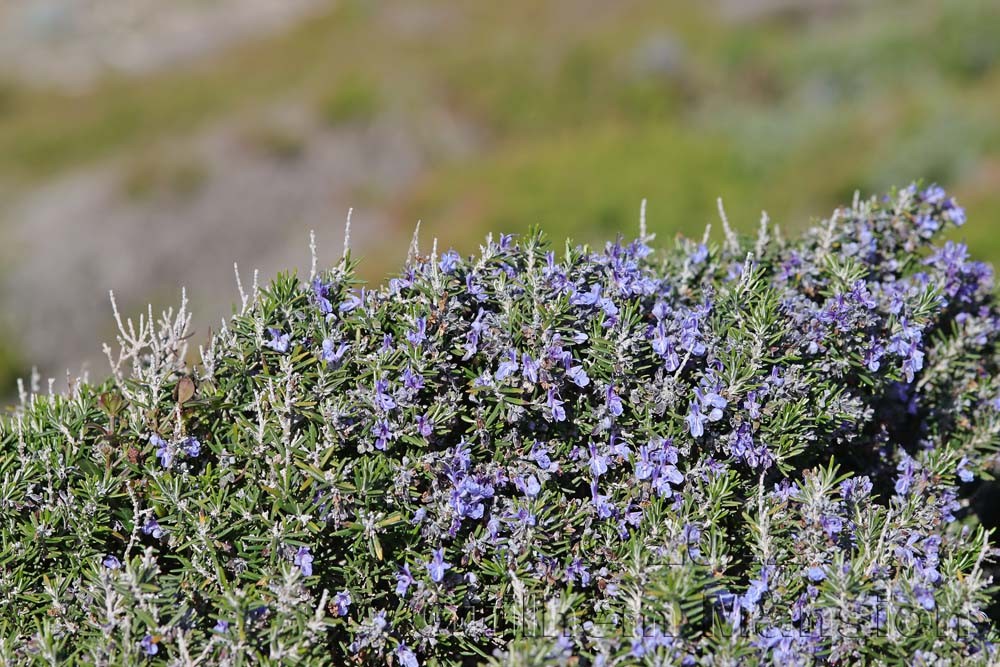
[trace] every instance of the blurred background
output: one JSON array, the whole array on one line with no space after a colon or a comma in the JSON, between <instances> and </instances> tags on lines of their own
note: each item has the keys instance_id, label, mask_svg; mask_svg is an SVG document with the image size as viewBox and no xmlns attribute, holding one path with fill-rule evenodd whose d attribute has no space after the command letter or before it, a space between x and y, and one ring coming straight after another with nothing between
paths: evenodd
<instances>
[{"instance_id":1,"label":"blurred background","mask_svg":"<svg viewBox=\"0 0 1000 667\"><path fill-rule=\"evenodd\" d=\"M598 241L636 232L640 199L649 198L648 223L664 243L677 233L700 234L722 196L732 223L750 231L764 209L787 230L801 227L861 190L865 195L918 178L943 183L968 208L969 224L959 232L981 259L1000 259L1000 1L705 0L575 0L476 2L425 0L0 0L0 395L36 364L44 377L87 368L95 380L107 374L99 345L114 336L108 289L114 289L124 314L177 303L186 285L195 315L195 341L204 340L237 298L232 262L239 262L246 282L256 267L264 279L283 269L309 270L309 229L317 230L321 264L338 259L345 215L354 206L352 244L366 278L376 282L399 267L417 219L426 249L435 235L443 246L471 252L488 231L519 231L538 223L554 238Z\"/></svg>"}]
</instances>

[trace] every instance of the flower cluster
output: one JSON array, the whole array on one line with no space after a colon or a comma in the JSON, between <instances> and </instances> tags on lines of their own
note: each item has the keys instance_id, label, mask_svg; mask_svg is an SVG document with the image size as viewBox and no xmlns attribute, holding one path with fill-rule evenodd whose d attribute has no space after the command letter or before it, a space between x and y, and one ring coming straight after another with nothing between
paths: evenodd
<instances>
[{"instance_id":1,"label":"flower cluster","mask_svg":"<svg viewBox=\"0 0 1000 667\"><path fill-rule=\"evenodd\" d=\"M653 251L650 237L557 253L540 237L490 239L473 258L412 254L402 273L377 290L357 283L350 258L305 282L287 275L250 295L192 368L184 366L182 325L145 330L147 354L100 386L80 384L68 396L33 396L1 424L0 537L7 563L0 579L1 656L9 661L72 659L101 663L295 661L310 664L457 664L473 655L495 664L799 664L869 662L996 664L996 630L988 618L993 547L971 500L994 464L1000 430L999 323L990 270L953 242L935 245L939 232L965 221L962 209L940 189L910 186L881 199L859 200L795 239L785 240L764 224L756 240L737 237ZM126 330L123 347L141 348Z\"/></svg>"}]
</instances>

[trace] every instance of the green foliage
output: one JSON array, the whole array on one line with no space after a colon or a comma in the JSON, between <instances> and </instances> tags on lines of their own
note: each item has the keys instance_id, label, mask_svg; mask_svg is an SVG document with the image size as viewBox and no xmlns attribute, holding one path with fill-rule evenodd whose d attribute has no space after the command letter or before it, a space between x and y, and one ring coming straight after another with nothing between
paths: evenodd
<instances>
[{"instance_id":1,"label":"green foliage","mask_svg":"<svg viewBox=\"0 0 1000 667\"><path fill-rule=\"evenodd\" d=\"M712 664L787 665L817 661L995 663L997 631L982 613L991 600L991 535L961 501L983 487L1000 443L999 316L987 268L954 244L934 245L935 234L965 214L940 188L911 186L881 199L861 200L791 241L764 224L755 240L725 230L722 243L681 240L656 254L645 231L635 242L553 250L541 234L487 241L477 257L422 255L416 246L401 274L379 289L362 289L350 256L306 282L285 274L243 298L232 320L201 349L201 363L187 365L187 313L169 311L158 321L122 322L110 379L100 385L78 384L67 395L30 395L0 428L0 658L8 662L304 664Z\"/></svg>"}]
</instances>

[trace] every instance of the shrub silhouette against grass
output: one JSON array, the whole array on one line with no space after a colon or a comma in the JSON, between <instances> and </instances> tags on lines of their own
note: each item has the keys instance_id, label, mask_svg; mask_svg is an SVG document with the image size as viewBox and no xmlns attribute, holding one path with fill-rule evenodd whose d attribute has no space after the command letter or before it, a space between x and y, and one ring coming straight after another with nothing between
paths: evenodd
<instances>
[{"instance_id":1,"label":"shrub silhouette against grass","mask_svg":"<svg viewBox=\"0 0 1000 667\"><path fill-rule=\"evenodd\" d=\"M996 629L982 611L990 604L992 542L966 500L992 466L1000 423L996 344L999 326L988 266L968 260L963 246L934 238L965 215L939 188L910 186L881 199L857 200L793 240L763 221L757 238L737 238L725 223L721 243L680 241L655 252L643 225L639 239L595 250L549 245L539 234L488 240L476 257L421 252L415 243L402 274L375 290L358 285L348 252L336 267L303 281L288 275L243 295L237 312L188 367L186 310L124 324L107 383L75 385L68 395L28 395L0 431L0 656L11 662L216 664L565 664L995 664Z\"/></svg>"}]
</instances>

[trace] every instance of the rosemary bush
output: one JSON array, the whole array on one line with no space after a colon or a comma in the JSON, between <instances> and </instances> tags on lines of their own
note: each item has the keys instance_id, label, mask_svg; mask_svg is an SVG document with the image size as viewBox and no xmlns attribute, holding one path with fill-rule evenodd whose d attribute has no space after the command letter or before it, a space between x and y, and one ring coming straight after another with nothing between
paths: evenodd
<instances>
[{"instance_id":1,"label":"rosemary bush","mask_svg":"<svg viewBox=\"0 0 1000 667\"><path fill-rule=\"evenodd\" d=\"M988 266L969 260L965 247L936 237L965 214L941 189L910 186L881 199L859 200L790 241L763 220L757 238L739 238L728 228L718 244L679 239L673 249L653 251L644 228L632 243L552 250L540 234L488 241L476 258L412 251L402 274L375 290L360 286L348 252L337 266L305 281L286 275L243 296L238 311L188 366L186 310L123 323L111 377L102 384L76 383L67 394L29 392L0 428L0 658L11 663L182 664L592 665L997 664L996 631L988 616L994 547L968 500L992 468L1000 423L997 341L1000 324Z\"/></svg>"}]
</instances>

